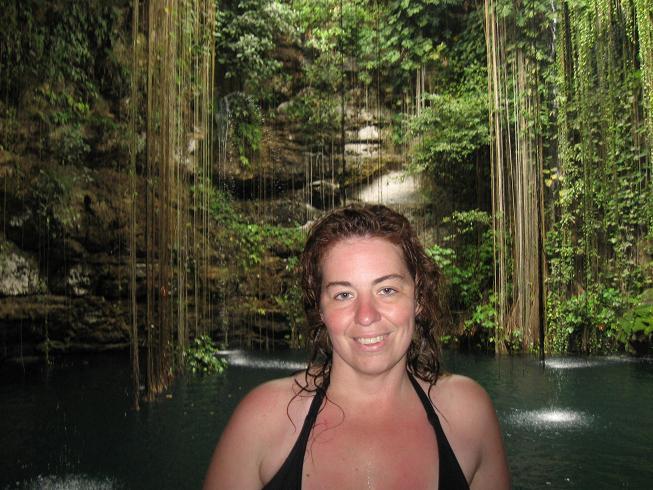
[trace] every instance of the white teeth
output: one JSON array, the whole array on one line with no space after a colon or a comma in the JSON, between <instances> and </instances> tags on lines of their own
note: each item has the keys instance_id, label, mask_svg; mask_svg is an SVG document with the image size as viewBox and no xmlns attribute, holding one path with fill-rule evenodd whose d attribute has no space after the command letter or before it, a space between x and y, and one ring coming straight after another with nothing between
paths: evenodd
<instances>
[{"instance_id":1,"label":"white teeth","mask_svg":"<svg viewBox=\"0 0 653 490\"><path fill-rule=\"evenodd\" d=\"M365 345L370 344L377 343L383 340L385 336L381 334L381 336L372 337L364 338L356 338L357 342L358 342Z\"/></svg>"}]
</instances>

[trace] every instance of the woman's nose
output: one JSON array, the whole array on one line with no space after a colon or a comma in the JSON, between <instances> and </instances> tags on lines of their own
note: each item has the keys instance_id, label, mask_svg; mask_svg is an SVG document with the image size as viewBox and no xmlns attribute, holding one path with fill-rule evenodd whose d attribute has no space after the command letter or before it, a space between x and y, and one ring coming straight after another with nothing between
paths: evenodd
<instances>
[{"instance_id":1,"label":"woman's nose","mask_svg":"<svg viewBox=\"0 0 653 490\"><path fill-rule=\"evenodd\" d=\"M358 324L365 326L372 324L380 319L380 314L374 302L373 298L368 298L361 296L358 299L356 314L356 320Z\"/></svg>"}]
</instances>

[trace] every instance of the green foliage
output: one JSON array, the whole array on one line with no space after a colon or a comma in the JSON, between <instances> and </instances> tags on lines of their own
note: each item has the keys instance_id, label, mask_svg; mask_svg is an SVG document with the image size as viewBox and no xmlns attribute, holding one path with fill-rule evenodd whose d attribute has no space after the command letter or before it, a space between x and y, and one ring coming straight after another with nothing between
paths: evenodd
<instances>
[{"instance_id":1,"label":"green foliage","mask_svg":"<svg viewBox=\"0 0 653 490\"><path fill-rule=\"evenodd\" d=\"M0 92L7 106L16 108L20 125L27 129L6 134L8 147L20 151L25 147L45 161L51 159L63 165L87 165L93 146L93 132L90 125L100 103L106 111L102 98L109 98L109 104L125 96L128 90L129 66L125 55L124 40L128 35L125 29L125 14L128 10L124 2L89 0L75 1L69 0L47 1L26 0L2 2L3 21L0 25ZM104 133L96 132L96 138L107 138Z\"/></svg>"},{"instance_id":2,"label":"green foliage","mask_svg":"<svg viewBox=\"0 0 653 490\"><path fill-rule=\"evenodd\" d=\"M236 244L240 263L243 268L247 270L261 263L268 250L278 248L285 250L298 251L304 238L301 232L298 228L285 228L272 225L252 223L241 221L236 221L231 224L230 230L232 233L231 238Z\"/></svg>"},{"instance_id":3,"label":"green foliage","mask_svg":"<svg viewBox=\"0 0 653 490\"><path fill-rule=\"evenodd\" d=\"M223 191L210 187L202 191L208 193L210 214L220 225L226 244L230 249L233 258L245 272L260 263L271 248L289 256L298 254L303 244L304 237L300 227L292 227L288 228L267 224L250 223L234 209L231 199L228 194ZM195 189L196 193L201 189Z\"/></svg>"},{"instance_id":4,"label":"green foliage","mask_svg":"<svg viewBox=\"0 0 653 490\"><path fill-rule=\"evenodd\" d=\"M290 348L299 348L303 345L304 339L301 330L304 318L302 298L302 294L297 281L293 281L281 294L275 296L275 300L277 304L287 316L290 326L290 334L286 336L286 340ZM286 258L286 271L290 273L293 277L299 277L299 258L297 254Z\"/></svg>"},{"instance_id":5,"label":"green foliage","mask_svg":"<svg viewBox=\"0 0 653 490\"><path fill-rule=\"evenodd\" d=\"M469 172L471 167L470 157L479 149L488 145L487 110L487 98L482 96L480 92L474 92L458 95L427 95L427 108L411 122L412 135L420 137L412 162L412 167L417 171L428 170L440 174L447 174L450 167L459 166L459 171Z\"/></svg>"},{"instance_id":6,"label":"green foliage","mask_svg":"<svg viewBox=\"0 0 653 490\"><path fill-rule=\"evenodd\" d=\"M563 352L570 350L588 352L604 352L627 343L645 331L638 319L646 318L646 308L639 310L634 299L646 288L650 288L653 277L642 265L643 237L650 232L651 214L650 182L642 170L650 161L650 141L646 137L650 116L644 117L646 102L643 98L642 68L637 60L646 50L646 40L635 35L638 5L625 3L616 4L571 2L564 4L564 15L557 17L555 64L543 55L543 61L555 67L555 121L557 125L557 160L551 163L545 174L551 206L551 222L546 241L546 252L549 267L547 309L547 340L550 351ZM537 25L528 24L534 19L544 19L549 15L531 1L526 9L533 13L530 18L513 12L529 30L536 30ZM646 20L643 32L648 31L650 22Z\"/></svg>"},{"instance_id":7,"label":"green foliage","mask_svg":"<svg viewBox=\"0 0 653 490\"><path fill-rule=\"evenodd\" d=\"M475 327L483 329L489 332L491 342L494 341L493 335L496 328L497 328L496 319L496 310L493 297L489 298L491 300L486 303L477 304L471 316L464 324L466 329L470 330Z\"/></svg>"},{"instance_id":8,"label":"green foliage","mask_svg":"<svg viewBox=\"0 0 653 490\"><path fill-rule=\"evenodd\" d=\"M438 72L448 72L449 51L462 41L460 34L465 30L468 23L468 10L476 11L458 0L394 0L387 2L371 2L367 0L298 0L292 3L298 14L298 24L305 37L311 56L319 65L339 68L343 62L348 70L355 65L355 79L370 88L379 82L383 91L398 94L411 94L416 70L421 67L439 77ZM466 38L477 37L477 49L472 50L480 67L483 63L485 54L483 49L481 16L474 15L475 28L467 31Z\"/></svg>"},{"instance_id":9,"label":"green foliage","mask_svg":"<svg viewBox=\"0 0 653 490\"><path fill-rule=\"evenodd\" d=\"M55 134L56 137L51 137L48 143L53 155L61 165L83 165L88 163L87 158L91 151L91 148L86 139L81 126L77 124L76 125L66 126L59 129Z\"/></svg>"},{"instance_id":10,"label":"green foliage","mask_svg":"<svg viewBox=\"0 0 653 490\"><path fill-rule=\"evenodd\" d=\"M216 4L216 53L217 73L226 83L218 83L219 88L227 85L227 92L240 91L255 95L260 99L264 99L270 95L271 87L270 80L279 70L281 63L272 57L277 41L283 37L292 39L296 34L293 13L287 3L276 0L241 0L234 2L227 0L218 0Z\"/></svg>"},{"instance_id":11,"label":"green foliage","mask_svg":"<svg viewBox=\"0 0 653 490\"><path fill-rule=\"evenodd\" d=\"M438 46L444 41L449 39L457 23L455 12L460 3L456 0L392 0L388 2L380 29L382 58L380 59L381 65L399 67L400 76L395 82L400 86L409 83L416 70L429 62L438 60Z\"/></svg>"},{"instance_id":12,"label":"green foliage","mask_svg":"<svg viewBox=\"0 0 653 490\"><path fill-rule=\"evenodd\" d=\"M288 110L288 115L291 120L302 127L305 135L317 147L324 146L328 140L329 135L334 135L340 124L339 105L339 101L327 91L320 91L314 88L309 87L301 91L292 102Z\"/></svg>"},{"instance_id":13,"label":"green foliage","mask_svg":"<svg viewBox=\"0 0 653 490\"><path fill-rule=\"evenodd\" d=\"M293 5L297 12L298 24L305 40L304 42L309 61L302 66L301 85L296 96L292 99L288 112L289 119L302 128L314 148L321 148L327 145L339 129L341 121L340 106L342 89L347 90L347 81L342 69L349 70L352 63L366 59L368 54L356 48L360 47L361 37L368 33L370 26L370 11L364 8L367 2L361 0L342 2L335 0L299 0Z\"/></svg>"},{"instance_id":14,"label":"green foliage","mask_svg":"<svg viewBox=\"0 0 653 490\"><path fill-rule=\"evenodd\" d=\"M370 37L374 19L373 9L367 0L351 0L347 1L333 0L298 0L294 2L294 7L298 13L298 23L302 32L306 34L306 46L316 54L321 55L333 55L333 61L339 63L341 54L347 58L354 56L359 59L367 59L369 53L363 49L362 40Z\"/></svg>"},{"instance_id":15,"label":"green foliage","mask_svg":"<svg viewBox=\"0 0 653 490\"><path fill-rule=\"evenodd\" d=\"M415 172L423 172L432 177L441 188L462 199L473 200L475 196L478 157L486 159L487 149L489 144L487 96L485 92L485 70L479 64L473 64L460 74L462 80L449 83L450 91L437 94L428 94L424 97L426 106L420 114L411 118L408 122L408 135L415 141L410 154L409 169Z\"/></svg>"},{"instance_id":16,"label":"green foliage","mask_svg":"<svg viewBox=\"0 0 653 490\"><path fill-rule=\"evenodd\" d=\"M243 308L243 297L252 293L245 286L252 277L261 278L265 281L270 274L283 278L280 283L274 285L274 289L265 291L272 304L254 300L243 309L261 316L266 315L270 308L274 313L286 318L290 331L286 339L290 347L297 348L301 346L304 340L301 333L303 318L302 296L296 280L298 276L299 258L305 237L300 227L286 227L250 222L236 210L230 196L225 192L211 187L193 190L208 193L211 217L219 224L219 239L221 252L229 259L227 264L230 284L240 297L238 307ZM285 270L280 270L279 266L285 263Z\"/></svg>"},{"instance_id":17,"label":"green foliage","mask_svg":"<svg viewBox=\"0 0 653 490\"><path fill-rule=\"evenodd\" d=\"M449 226L449 234L444 237L443 245L436 244L427 248L427 254L436 262L443 274L448 285L448 298L449 308L464 327L464 335L469 338L474 345L482 349L491 349L501 325L496 324L496 301L494 295L487 292L492 289L493 273L493 249L491 223L491 218L488 213L478 210L455 212L443 219L443 226Z\"/></svg>"},{"instance_id":18,"label":"green foliage","mask_svg":"<svg viewBox=\"0 0 653 490\"><path fill-rule=\"evenodd\" d=\"M653 289L649 289L643 292L641 296L633 301L633 306L626 311L617 321L618 330L617 335L618 340L624 344L630 350L638 351L632 346L638 344L643 344L649 348L653 347Z\"/></svg>"},{"instance_id":19,"label":"green foliage","mask_svg":"<svg viewBox=\"0 0 653 490\"><path fill-rule=\"evenodd\" d=\"M70 86L77 99L86 102L95 98L101 93L116 96L124 95L127 90L127 70L113 55L113 48L118 36L122 35L120 11L110 2L103 2L98 0L46 2L27 0L19 2L12 1L3 3L3 21L0 28L0 43L4 47L0 53L0 89L3 94L10 94L10 99L18 103L24 90L45 82L53 86Z\"/></svg>"},{"instance_id":20,"label":"green foliage","mask_svg":"<svg viewBox=\"0 0 653 490\"><path fill-rule=\"evenodd\" d=\"M232 136L235 141L238 152L238 156L241 163L244 167L249 167L252 155L259 151L262 135L263 118L260 109L258 105L253 97L242 92L234 92L228 98L228 116L232 123L231 127L233 132Z\"/></svg>"},{"instance_id":21,"label":"green foliage","mask_svg":"<svg viewBox=\"0 0 653 490\"><path fill-rule=\"evenodd\" d=\"M40 233L47 234L52 238L65 236L65 231L76 224L79 220L79 211L74 199L74 192L77 187L90 177L84 173L80 174L75 172L73 168L56 165L48 165L41 168L29 181L29 196L32 211L37 215L39 222L43 224L39 229Z\"/></svg>"},{"instance_id":22,"label":"green foliage","mask_svg":"<svg viewBox=\"0 0 653 490\"><path fill-rule=\"evenodd\" d=\"M557 353L573 352L594 353L603 353L612 351L616 348L619 335L619 325L617 320L619 316L629 304L629 300L616 289L600 285L596 285L591 291L583 291L567 298L554 291L550 290L547 300L547 328L546 341L548 345L548 350Z\"/></svg>"},{"instance_id":23,"label":"green foliage","mask_svg":"<svg viewBox=\"0 0 653 490\"><path fill-rule=\"evenodd\" d=\"M449 246L443 246L436 244L426 249L427 253L438 265L443 273L450 287L449 296L449 303L452 310L457 311L468 311L473 309L483 301L484 295L491 287L493 275L493 265L492 233L489 226L490 218L487 213L477 210L456 212L443 220L443 225L450 225L450 233L444 239L444 244Z\"/></svg>"},{"instance_id":24,"label":"green foliage","mask_svg":"<svg viewBox=\"0 0 653 490\"><path fill-rule=\"evenodd\" d=\"M210 337L205 334L194 339L191 344L184 353L184 357L186 366L192 373L209 374L217 374L222 373L227 365L227 361L216 354L218 350Z\"/></svg>"}]
</instances>

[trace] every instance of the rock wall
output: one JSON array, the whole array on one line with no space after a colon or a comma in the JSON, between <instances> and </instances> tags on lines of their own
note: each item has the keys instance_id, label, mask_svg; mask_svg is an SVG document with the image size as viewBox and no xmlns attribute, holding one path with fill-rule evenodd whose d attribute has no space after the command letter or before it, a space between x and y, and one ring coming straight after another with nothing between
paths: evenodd
<instances>
[{"instance_id":1,"label":"rock wall","mask_svg":"<svg viewBox=\"0 0 653 490\"><path fill-rule=\"evenodd\" d=\"M128 182L126 174L110 162L96 160L83 166L67 165L51 160L40 160L31 155L3 151L0 169L4 184L0 202L4 202L0 239L0 358L7 360L21 356L40 356L83 351L127 348L129 344L128 265ZM297 229L326 209L341 202L339 183L315 170L319 162L298 140L302 139L285 125L282 118L266 126L260 152L249 168L243 169L233 158L215 165L216 186L228 190L236 200L233 204L240 216L248 222ZM216 337L237 346L268 348L286 346L292 333L289 306L284 301L297 278L288 267L289 258L299 252L273 243L266 244L259 262L246 268L229 260L238 254L219 221L213 221L211 241L212 272L210 297L214 307L209 328ZM381 171L378 165L379 131L375 125L348 130L346 185L351 186ZM138 298L144 299L144 250L140 250ZM143 228L138 227L138 242L143 244ZM138 222L144 223L143 211L139 210Z\"/></svg>"}]
</instances>

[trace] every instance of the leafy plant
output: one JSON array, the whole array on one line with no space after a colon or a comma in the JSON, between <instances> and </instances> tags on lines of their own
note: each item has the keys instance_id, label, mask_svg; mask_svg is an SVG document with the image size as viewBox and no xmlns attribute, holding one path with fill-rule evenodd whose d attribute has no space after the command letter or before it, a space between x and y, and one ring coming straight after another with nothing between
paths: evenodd
<instances>
[{"instance_id":1,"label":"leafy plant","mask_svg":"<svg viewBox=\"0 0 653 490\"><path fill-rule=\"evenodd\" d=\"M191 344L184 353L184 357L187 368L194 373L209 374L222 373L227 365L227 361L216 354L218 350L210 337L205 334L194 339Z\"/></svg>"},{"instance_id":2,"label":"leafy plant","mask_svg":"<svg viewBox=\"0 0 653 490\"><path fill-rule=\"evenodd\" d=\"M473 175L474 153L487 146L489 142L487 122L487 99L479 92L470 92L457 95L449 94L428 95L426 99L428 105L421 114L413 119L410 124L411 133L419 142L414 149L411 161L411 168L415 171L427 171L445 179L444 185L449 187L461 176Z\"/></svg>"},{"instance_id":3,"label":"leafy plant","mask_svg":"<svg viewBox=\"0 0 653 490\"><path fill-rule=\"evenodd\" d=\"M29 182L29 195L32 202L32 210L44 225L39 232L49 234L51 238L63 236L66 229L76 224L80 218L78 209L75 204L74 195L74 190L80 183L80 177L85 175L74 172L71 167L64 167L57 165L46 165L35 174Z\"/></svg>"},{"instance_id":4,"label":"leafy plant","mask_svg":"<svg viewBox=\"0 0 653 490\"><path fill-rule=\"evenodd\" d=\"M68 86L78 99L84 102L92 101L102 92L120 96L127 90L127 71L113 55L113 45L122 34L119 11L111 2L102 2L98 0L50 2L42 2L34 0L27 0L19 2L3 2L3 21L0 25L0 44L4 47L0 56L0 90L17 102L24 91L43 82L47 82L54 86Z\"/></svg>"},{"instance_id":5,"label":"leafy plant","mask_svg":"<svg viewBox=\"0 0 653 490\"><path fill-rule=\"evenodd\" d=\"M217 86L226 87L228 92L243 91L250 94L256 94L259 99L264 99L270 95L271 87L270 80L280 69L281 63L272 56L277 41L284 36L292 40L296 36L292 9L285 3L278 0L242 0L235 2L220 0L216 2L216 52L217 72L220 79Z\"/></svg>"},{"instance_id":6,"label":"leafy plant","mask_svg":"<svg viewBox=\"0 0 653 490\"><path fill-rule=\"evenodd\" d=\"M204 186L195 188L194 192L209 192L209 209L213 218L222 225L221 229L227 246L231 249L233 260L240 264L244 272L261 263L265 255L271 250L276 250L279 256L291 256L299 253L304 239L302 231L297 227L284 227L267 224L252 223L234 209L230 196L225 192L210 186Z\"/></svg>"},{"instance_id":7,"label":"leafy plant","mask_svg":"<svg viewBox=\"0 0 653 490\"><path fill-rule=\"evenodd\" d=\"M618 330L617 335L618 340L626 345L626 347L632 350L638 350L632 346L639 344L644 344L639 350L644 350L653 346L653 289L647 289L640 297L635 300L635 306L627 310L617 321Z\"/></svg>"},{"instance_id":8,"label":"leafy plant","mask_svg":"<svg viewBox=\"0 0 653 490\"><path fill-rule=\"evenodd\" d=\"M259 150L262 137L263 118L260 110L254 97L242 92L234 92L225 98L227 110L227 115L231 123L232 133L232 137L238 152L238 156L239 160L244 167L249 167L253 155Z\"/></svg>"},{"instance_id":9,"label":"leafy plant","mask_svg":"<svg viewBox=\"0 0 653 490\"><path fill-rule=\"evenodd\" d=\"M499 326L496 322L495 297L487 293L492 288L493 272L492 232L490 228L490 216L485 212L477 210L455 212L443 219L443 225L449 225L449 234L444 237L442 245L435 244L427 248L427 253L440 268L448 285L448 296L449 308L464 326L464 334L473 339L480 346L487 348L493 343Z\"/></svg>"},{"instance_id":10,"label":"leafy plant","mask_svg":"<svg viewBox=\"0 0 653 490\"><path fill-rule=\"evenodd\" d=\"M493 298L492 298L486 303L477 304L473 311L472 316L467 320L464 323L466 330L470 330L474 328L480 328L489 332L491 337L489 341L493 342L493 333L496 327L496 311Z\"/></svg>"},{"instance_id":11,"label":"leafy plant","mask_svg":"<svg viewBox=\"0 0 653 490\"><path fill-rule=\"evenodd\" d=\"M290 332L285 338L290 348L299 348L303 345L304 339L300 328L304 319L304 314L302 302L302 294L297 281L293 281L281 294L276 296L275 300L282 309L287 317L290 325ZM299 259L296 254L286 259L286 271L297 277L298 275Z\"/></svg>"},{"instance_id":12,"label":"leafy plant","mask_svg":"<svg viewBox=\"0 0 653 490\"><path fill-rule=\"evenodd\" d=\"M551 290L547 299L547 336L548 349L557 353L573 352L596 353L608 352L614 349L619 336L617 319L628 305L630 301L616 289L597 284L591 291L584 291L566 298Z\"/></svg>"},{"instance_id":13,"label":"leafy plant","mask_svg":"<svg viewBox=\"0 0 653 490\"><path fill-rule=\"evenodd\" d=\"M435 244L427 248L427 254L439 265L451 288L449 294L451 310L457 311L473 309L483 298L484 292L491 288L493 268L492 234L489 227L490 219L488 213L478 210L456 212L443 219L443 225L450 225L450 233L443 239L443 245Z\"/></svg>"}]
</instances>

